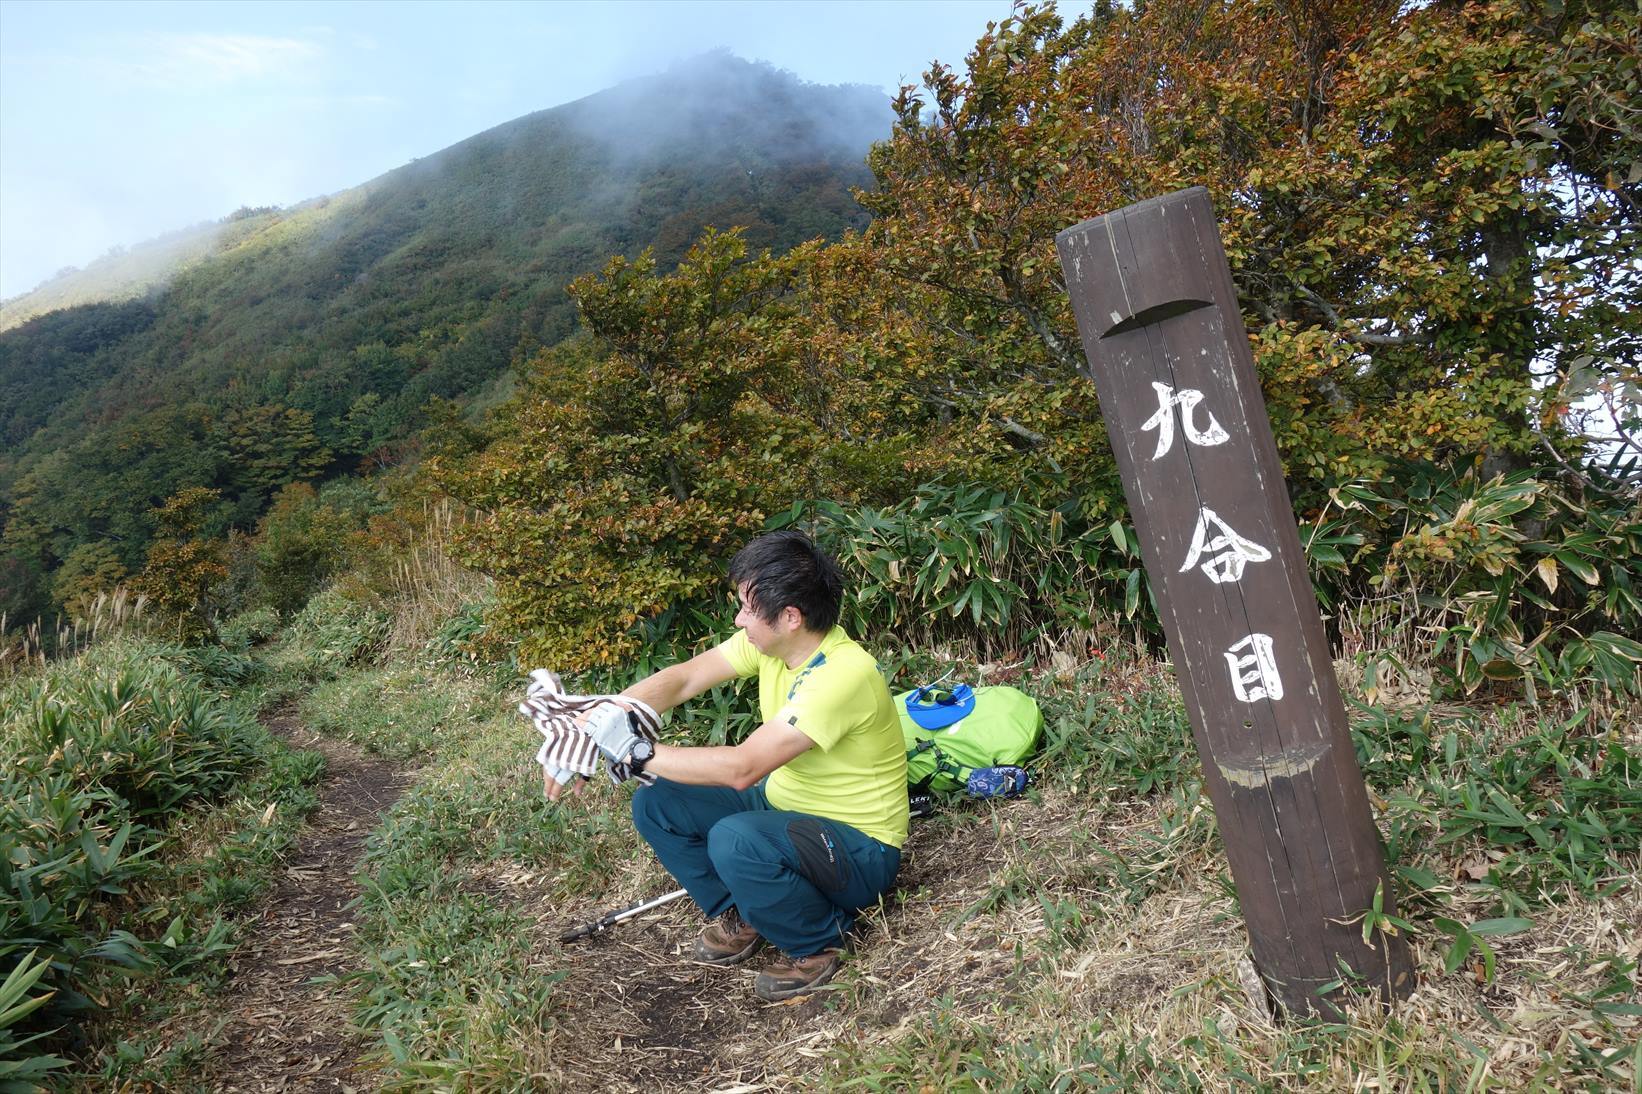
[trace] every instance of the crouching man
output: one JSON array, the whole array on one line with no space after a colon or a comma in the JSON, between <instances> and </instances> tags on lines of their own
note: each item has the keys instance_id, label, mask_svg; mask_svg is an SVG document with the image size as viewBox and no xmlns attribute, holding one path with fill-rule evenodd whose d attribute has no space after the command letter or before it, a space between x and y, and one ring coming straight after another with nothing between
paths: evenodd
<instances>
[{"instance_id":1,"label":"crouching man","mask_svg":"<svg viewBox=\"0 0 1642 1094\"><path fill-rule=\"evenodd\" d=\"M905 747L891 696L873 658L838 626L842 580L836 564L799 532L778 532L755 539L735 557L728 574L740 600L736 635L710 651L656 673L623 692L663 712L733 678L757 676L762 724L739 745L715 747L677 747L645 741L630 730L625 713L608 704L589 713L583 727L608 755L658 779L632 797L635 827L710 921L693 946L696 961L728 966L747 960L766 939L786 955L760 973L753 988L761 999L776 1001L810 992L835 976L855 913L875 902L894 884L908 827Z\"/></svg>"}]
</instances>

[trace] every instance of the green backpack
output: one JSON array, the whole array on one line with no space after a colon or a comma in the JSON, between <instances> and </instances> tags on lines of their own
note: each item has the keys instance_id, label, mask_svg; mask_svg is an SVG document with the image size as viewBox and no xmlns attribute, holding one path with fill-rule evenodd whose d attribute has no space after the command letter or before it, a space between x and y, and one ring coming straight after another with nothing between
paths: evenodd
<instances>
[{"instance_id":1,"label":"green backpack","mask_svg":"<svg viewBox=\"0 0 1642 1094\"><path fill-rule=\"evenodd\" d=\"M1041 736L1043 719L1035 700L1015 687L999 686L973 688L961 684L950 688L924 687L894 696L907 750L909 784L921 790L953 791L971 788L970 781L976 770L1021 764L1033 753Z\"/></svg>"}]
</instances>

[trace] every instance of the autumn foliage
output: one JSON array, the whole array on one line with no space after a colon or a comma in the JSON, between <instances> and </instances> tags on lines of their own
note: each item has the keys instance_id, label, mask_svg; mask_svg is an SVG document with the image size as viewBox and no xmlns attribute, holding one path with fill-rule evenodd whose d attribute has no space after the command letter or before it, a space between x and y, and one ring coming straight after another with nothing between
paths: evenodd
<instances>
[{"instance_id":1,"label":"autumn foliage","mask_svg":"<svg viewBox=\"0 0 1642 1094\"><path fill-rule=\"evenodd\" d=\"M785 497L806 487L806 451L816 430L793 429L759 394L792 383L793 308L787 299L810 251L748 260L740 235L709 233L670 274L658 274L649 251L634 261L617 258L599 276L579 279L570 286L590 335L544 352L528 365L523 394L494 419L495 440L480 456L456 465L436 456L430 468L451 493L488 516L470 531L466 549L497 581L499 614L524 638L523 654L561 659L574 649L585 664L609 663L632 650L631 629L676 601L700 597L715 579L703 560L715 558L761 526L768 491Z\"/></svg>"},{"instance_id":2,"label":"autumn foliage","mask_svg":"<svg viewBox=\"0 0 1642 1094\"><path fill-rule=\"evenodd\" d=\"M1590 524L1635 504L1625 480L1637 379L1641 136L1634 115L1642 19L1627 5L1440 4L1403 12L1396 3L1163 2L1063 18L1052 6L1023 7L987 32L960 68L938 64L895 100L896 129L869 157L877 185L858 196L874 218L862 232L778 255L748 255L735 234L709 233L673 273L623 259L572 286L587 337L538 356L480 454L440 463L439 481L480 513L468 544L470 561L498 578L497 634L512 635L529 657L566 665L609 663L634 649L637 624L714 587L717 562L773 514L825 500L844 524L872 532L874 505L927 514L918 483L968 483L1016 498L975 519L996 524L1008 513L1051 512L1090 573L1112 574L1111 608L1136 608L1120 493L1054 253L1053 234L1076 221L1191 184L1211 189L1290 485L1330 601L1370 603L1397 589L1425 595L1416 537L1438 540L1490 493L1528 497L1494 547L1440 579L1490 605L1472 662L1523 668L1553 631L1614 634L1623 666L1642 606L1623 572L1597 579L1579 551L1598 540L1628 550L1636 522ZM1603 465L1575 409L1606 398L1621 429L1618 456ZM1066 591L1018 589L1030 634L1069 622ZM1392 510L1404 483L1448 481L1446 510ZM1573 597L1556 572L1590 576L1607 600ZM1527 572L1542 575L1538 604L1518 594Z\"/></svg>"},{"instance_id":3,"label":"autumn foliage","mask_svg":"<svg viewBox=\"0 0 1642 1094\"><path fill-rule=\"evenodd\" d=\"M213 490L198 487L182 490L152 511L158 531L150 546L144 567L136 582L136 590L176 625L179 635L191 639L209 631L209 596L211 589L227 575L222 542L207 537L203 530L205 515L219 495Z\"/></svg>"}]
</instances>

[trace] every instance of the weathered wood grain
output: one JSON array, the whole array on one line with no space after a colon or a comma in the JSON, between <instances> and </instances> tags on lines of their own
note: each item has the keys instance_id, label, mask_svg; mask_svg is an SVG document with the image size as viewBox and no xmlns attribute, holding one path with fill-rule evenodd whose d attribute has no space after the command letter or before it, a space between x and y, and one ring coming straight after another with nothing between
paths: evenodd
<instances>
[{"instance_id":1,"label":"weathered wood grain","mask_svg":"<svg viewBox=\"0 0 1642 1094\"><path fill-rule=\"evenodd\" d=\"M1390 880L1359 767L1208 191L1199 187L1140 203L1065 230L1056 239L1068 289L1198 747L1259 969L1278 1001L1289 1011L1328 1008L1321 987L1340 979L1342 963L1388 996L1408 994L1414 980L1406 941L1378 935L1365 945L1361 917L1383 885L1383 909L1393 911ZM1270 638L1270 666L1264 672L1257 656L1264 639Z\"/></svg>"}]
</instances>

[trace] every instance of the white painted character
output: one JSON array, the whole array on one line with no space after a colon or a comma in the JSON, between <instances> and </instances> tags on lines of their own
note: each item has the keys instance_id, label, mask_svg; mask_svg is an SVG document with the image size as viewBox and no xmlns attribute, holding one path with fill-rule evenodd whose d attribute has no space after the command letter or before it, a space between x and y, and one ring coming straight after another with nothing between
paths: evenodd
<instances>
[{"instance_id":1,"label":"white painted character","mask_svg":"<svg viewBox=\"0 0 1642 1094\"><path fill-rule=\"evenodd\" d=\"M1230 672L1235 695L1242 702L1253 702L1268 698L1275 702L1281 700L1284 694L1273 651L1273 639L1264 633L1252 633L1224 653ZM1239 657L1239 651L1249 648L1253 651Z\"/></svg>"},{"instance_id":2,"label":"white painted character","mask_svg":"<svg viewBox=\"0 0 1642 1094\"><path fill-rule=\"evenodd\" d=\"M1202 446L1216 446L1227 442L1229 435L1209 411L1207 429L1198 429L1194 422L1195 409L1204 399L1202 392L1195 389L1183 389L1177 394L1171 386L1154 381L1152 385L1158 396L1160 405L1158 411L1142 424L1142 430L1159 429L1159 435L1153 461L1170 452L1174 438L1175 424L1174 407L1178 404L1181 409L1181 423L1189 442Z\"/></svg>"},{"instance_id":3,"label":"white painted character","mask_svg":"<svg viewBox=\"0 0 1642 1094\"><path fill-rule=\"evenodd\" d=\"M1211 509L1202 507L1195 527L1188 556L1179 572L1185 572L1197 564L1201 556L1207 553L1211 556L1200 568L1215 584L1239 581L1248 562L1264 562L1272 557L1267 548L1240 535L1232 529ZM1220 533L1212 539L1208 538L1211 523Z\"/></svg>"}]
</instances>

